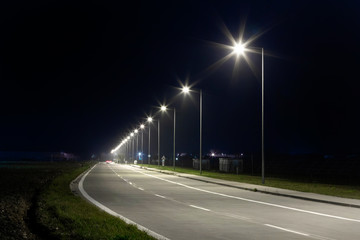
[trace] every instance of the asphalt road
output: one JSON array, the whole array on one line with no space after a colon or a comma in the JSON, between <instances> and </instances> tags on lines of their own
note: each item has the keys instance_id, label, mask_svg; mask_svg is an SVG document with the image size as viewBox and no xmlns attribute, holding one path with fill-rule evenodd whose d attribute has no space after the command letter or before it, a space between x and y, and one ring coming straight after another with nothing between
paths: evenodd
<instances>
[{"instance_id":1,"label":"asphalt road","mask_svg":"<svg viewBox=\"0 0 360 240\"><path fill-rule=\"evenodd\" d=\"M109 164L98 164L87 174L82 183L83 189L91 198L115 212L169 239L292 239L325 239L351 240L360 239L360 209L308 201L237 189L218 185L145 170L125 165Z\"/></svg>"}]
</instances>

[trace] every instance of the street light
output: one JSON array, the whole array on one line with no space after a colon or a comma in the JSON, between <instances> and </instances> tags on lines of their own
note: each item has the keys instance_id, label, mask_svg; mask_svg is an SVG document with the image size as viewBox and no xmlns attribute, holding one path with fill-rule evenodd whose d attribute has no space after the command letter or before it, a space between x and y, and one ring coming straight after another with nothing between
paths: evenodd
<instances>
[{"instance_id":1,"label":"street light","mask_svg":"<svg viewBox=\"0 0 360 240\"><path fill-rule=\"evenodd\" d=\"M132 141L130 143L131 148L130 155L132 162L133 160L134 154L133 156L134 150L134 140L133 136L134 138L134 134L132 131L130 134L130 137Z\"/></svg>"},{"instance_id":2,"label":"street light","mask_svg":"<svg viewBox=\"0 0 360 240\"><path fill-rule=\"evenodd\" d=\"M136 135L136 145L135 158L137 161L138 156L137 152L138 154L138 129L135 129L134 132Z\"/></svg>"},{"instance_id":3,"label":"street light","mask_svg":"<svg viewBox=\"0 0 360 240\"><path fill-rule=\"evenodd\" d=\"M262 119L262 134L261 138L262 138L261 142L262 154L262 184L265 184L265 172L264 153L264 48L261 48L262 62L262 82L261 87L262 85ZM236 54L237 56L246 54L245 53L245 51L248 51L244 44L240 43L242 42L240 40L239 43L234 43L233 48L233 54Z\"/></svg>"},{"instance_id":4,"label":"street light","mask_svg":"<svg viewBox=\"0 0 360 240\"><path fill-rule=\"evenodd\" d=\"M149 152L150 154L150 126L151 122L156 121L157 121L158 125L158 167L160 164L160 120L158 119L159 120L155 120L151 117L148 117L149 127ZM148 155L150 155L150 161L151 159L151 154Z\"/></svg>"},{"instance_id":5,"label":"street light","mask_svg":"<svg viewBox=\"0 0 360 240\"><path fill-rule=\"evenodd\" d=\"M175 172L175 141L176 137L175 139L176 129L176 109L175 107L172 109L174 113L173 120L174 118L174 128L173 132L174 130L173 139L173 168ZM167 111L167 107L165 105L161 106L161 112L166 112Z\"/></svg>"},{"instance_id":6,"label":"street light","mask_svg":"<svg viewBox=\"0 0 360 240\"><path fill-rule=\"evenodd\" d=\"M200 99L200 141L199 158L199 162L200 174L202 174L202 90L200 89L199 91L193 90L191 91L198 93L199 93ZM182 93L187 94L190 92L190 88L187 86L183 86L182 91Z\"/></svg>"},{"instance_id":7,"label":"street light","mask_svg":"<svg viewBox=\"0 0 360 240\"><path fill-rule=\"evenodd\" d=\"M142 138L141 136L142 139L141 144L141 154L143 155L144 152L143 147L143 134L145 126L146 125L142 124L141 123L140 128L142 131L141 130L142 134ZM142 158L142 164L144 162Z\"/></svg>"},{"instance_id":8,"label":"street light","mask_svg":"<svg viewBox=\"0 0 360 240\"><path fill-rule=\"evenodd\" d=\"M130 136L129 135L126 139L127 143L127 155L126 153L127 157L126 158L128 159L130 155L129 152L130 148L129 143L130 145L130 141L128 140L130 140Z\"/></svg>"},{"instance_id":9,"label":"street light","mask_svg":"<svg viewBox=\"0 0 360 240\"><path fill-rule=\"evenodd\" d=\"M151 140L150 135L150 124L153 120L152 117L148 117L147 120L147 121L149 124L149 134L148 149L148 164L150 164L150 160L151 156L150 151L151 153L150 149L150 145L151 147L150 142L150 138Z\"/></svg>"}]
</instances>

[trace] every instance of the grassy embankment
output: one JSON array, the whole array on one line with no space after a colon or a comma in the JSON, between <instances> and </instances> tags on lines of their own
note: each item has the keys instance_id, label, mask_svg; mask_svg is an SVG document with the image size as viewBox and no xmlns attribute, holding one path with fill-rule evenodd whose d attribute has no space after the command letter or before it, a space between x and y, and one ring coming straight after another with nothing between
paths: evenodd
<instances>
[{"instance_id":1,"label":"grassy embankment","mask_svg":"<svg viewBox=\"0 0 360 240\"><path fill-rule=\"evenodd\" d=\"M142 231L138 230L135 226L127 224L118 218L110 215L90 204L79 196L75 196L69 189L70 182L92 165L88 163L83 166L68 171L55 178L49 185L47 189L43 191L39 198L37 214L37 218L40 224L48 229L47 237L54 239L103 239L154 239Z\"/></svg>"},{"instance_id":2,"label":"grassy embankment","mask_svg":"<svg viewBox=\"0 0 360 240\"><path fill-rule=\"evenodd\" d=\"M347 198L360 199L360 185L355 186L341 185L337 185L322 183L316 183L312 182L302 181L291 179L286 179L270 177L266 177L265 186L280 188L305 192L309 192L327 195ZM223 173L215 171L203 171L201 176L207 177L251 184L262 185L262 180L260 176L255 176L243 174L235 175L237 174ZM198 170L186 168L176 167L175 171L180 173L184 173L196 175L200 175ZM173 167L167 166L161 166L142 164L138 164L144 167L155 168L163 170L173 171Z\"/></svg>"}]
</instances>

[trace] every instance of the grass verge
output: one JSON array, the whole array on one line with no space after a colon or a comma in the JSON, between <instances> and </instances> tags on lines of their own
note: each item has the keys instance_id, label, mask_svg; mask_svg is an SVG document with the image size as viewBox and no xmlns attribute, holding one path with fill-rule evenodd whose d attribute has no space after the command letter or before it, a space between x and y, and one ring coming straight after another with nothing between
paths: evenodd
<instances>
[{"instance_id":1,"label":"grass verge","mask_svg":"<svg viewBox=\"0 0 360 240\"><path fill-rule=\"evenodd\" d=\"M124 239L155 239L143 232L139 230L133 225L127 224L119 218L112 216L92 205L80 197L73 194L70 190L69 186L70 182L94 164L87 163L82 166L65 172L53 180L49 185L46 190L41 193L38 200L38 205L36 214L40 225L45 227L49 233L45 234L47 238L56 239L90 239L88 240L111 239L117 240Z\"/></svg>"},{"instance_id":2,"label":"grass verge","mask_svg":"<svg viewBox=\"0 0 360 240\"><path fill-rule=\"evenodd\" d=\"M297 180L291 179L268 177L266 179L265 186L273 187L292 190L322 194L327 195L347 198L360 199L360 185L355 186L343 185L337 185L321 183L317 183ZM202 176L207 177L231 181L253 184L258 185L262 185L262 180L260 176L256 176L241 174L238 175L229 173L224 173L213 171L202 171ZM198 170L186 168L176 167L175 172L191 174L196 175L200 175ZM139 164L140 166L159 169L164 170L173 171L173 167L167 166L160 166L143 164Z\"/></svg>"}]
</instances>

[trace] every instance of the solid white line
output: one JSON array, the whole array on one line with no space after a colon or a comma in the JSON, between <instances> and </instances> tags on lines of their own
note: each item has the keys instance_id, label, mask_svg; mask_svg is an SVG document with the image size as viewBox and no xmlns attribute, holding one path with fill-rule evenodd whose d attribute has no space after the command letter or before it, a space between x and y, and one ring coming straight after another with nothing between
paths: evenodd
<instances>
[{"instance_id":1,"label":"solid white line","mask_svg":"<svg viewBox=\"0 0 360 240\"><path fill-rule=\"evenodd\" d=\"M159 196L158 197L166 199L166 197L161 195L155 194L155 196Z\"/></svg>"},{"instance_id":2,"label":"solid white line","mask_svg":"<svg viewBox=\"0 0 360 240\"><path fill-rule=\"evenodd\" d=\"M296 234L302 235L305 236L310 237L310 235L308 234L295 231L289 229L283 228L276 226L268 224L263 224L266 226L274 228L288 232L290 232Z\"/></svg>"},{"instance_id":3,"label":"solid white line","mask_svg":"<svg viewBox=\"0 0 360 240\"><path fill-rule=\"evenodd\" d=\"M144 191L144 189L140 187L138 187L138 189Z\"/></svg>"},{"instance_id":4,"label":"solid white line","mask_svg":"<svg viewBox=\"0 0 360 240\"><path fill-rule=\"evenodd\" d=\"M148 176L164 181L191 189L207 193L225 197L255 203L285 209L315 215L331 218L348 221L356 222L360 223L360 219L355 219L337 216L335 215L326 214L312 211L306 210L275 204L260 201L238 197L230 195L214 192L194 187L189 186L181 183L179 183L149 174L136 170L131 167L126 167L131 170L142 174Z\"/></svg>"},{"instance_id":5,"label":"solid white line","mask_svg":"<svg viewBox=\"0 0 360 240\"><path fill-rule=\"evenodd\" d=\"M197 206L193 205L188 205L194 208L200 209L206 211L211 211L211 210Z\"/></svg>"},{"instance_id":6,"label":"solid white line","mask_svg":"<svg viewBox=\"0 0 360 240\"><path fill-rule=\"evenodd\" d=\"M169 240L169 239L141 225L136 223L129 219L117 213L98 202L88 195L86 191L85 191L83 187L83 183L86 177L96 165L94 165L90 170L83 175L78 185L78 187L82 195L89 201L104 211L114 216L118 217L122 220L128 224L131 224L136 226L139 230L144 231L151 236L157 239L162 240Z\"/></svg>"}]
</instances>

